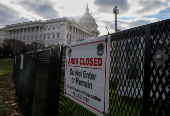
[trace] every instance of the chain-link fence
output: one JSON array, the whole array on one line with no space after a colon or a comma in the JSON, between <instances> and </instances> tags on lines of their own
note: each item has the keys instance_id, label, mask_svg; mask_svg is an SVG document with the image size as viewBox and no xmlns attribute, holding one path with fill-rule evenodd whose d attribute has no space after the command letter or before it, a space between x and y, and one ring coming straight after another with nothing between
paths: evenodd
<instances>
[{"instance_id":1,"label":"chain-link fence","mask_svg":"<svg viewBox=\"0 0 170 116\"><path fill-rule=\"evenodd\" d=\"M168 116L170 113L170 90L169 92L170 84L170 20L165 20L167 21L163 21L134 28L111 34L110 68L109 91L109 114L104 114L111 116ZM74 116L88 116L95 115L80 105L71 100L64 95L64 73L61 74L61 67L64 67L65 49L64 47L59 47L55 48L36 52L23 54L23 56L16 56L15 60L14 69L14 82L19 104L21 110L24 115L41 116L45 115Z\"/></svg>"}]
</instances>

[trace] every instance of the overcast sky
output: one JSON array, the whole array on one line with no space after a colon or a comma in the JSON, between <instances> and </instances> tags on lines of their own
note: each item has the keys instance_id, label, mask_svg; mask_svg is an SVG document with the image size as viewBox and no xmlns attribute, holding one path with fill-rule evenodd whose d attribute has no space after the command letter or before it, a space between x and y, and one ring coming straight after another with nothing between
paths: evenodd
<instances>
[{"instance_id":1,"label":"overcast sky","mask_svg":"<svg viewBox=\"0 0 170 116\"><path fill-rule=\"evenodd\" d=\"M90 13L95 19L98 25L98 30L100 31L100 35L104 35L108 33L105 27L108 27L110 33L114 33L114 22L115 16L114 18L113 10L114 6L117 6L119 10L118 19L118 29L124 30L127 29L155 22L162 20L169 19L170 17L170 0L0 0L0 28L5 26L6 25L25 22L30 21L39 20L39 19L43 20L54 19L58 18L65 17L69 19L74 19L79 22L79 18L85 13L86 5L88 3Z\"/></svg>"}]
</instances>

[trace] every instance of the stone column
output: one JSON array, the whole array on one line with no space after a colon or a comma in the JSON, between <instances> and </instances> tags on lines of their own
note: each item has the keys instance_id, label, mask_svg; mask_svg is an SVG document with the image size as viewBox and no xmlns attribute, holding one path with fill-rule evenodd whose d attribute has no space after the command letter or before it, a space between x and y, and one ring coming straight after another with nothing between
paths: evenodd
<instances>
[{"instance_id":1,"label":"stone column","mask_svg":"<svg viewBox=\"0 0 170 116\"><path fill-rule=\"evenodd\" d=\"M85 38L85 31L84 33L84 40Z\"/></svg>"},{"instance_id":2,"label":"stone column","mask_svg":"<svg viewBox=\"0 0 170 116\"><path fill-rule=\"evenodd\" d=\"M77 42L79 39L79 29L77 27Z\"/></svg>"},{"instance_id":3,"label":"stone column","mask_svg":"<svg viewBox=\"0 0 170 116\"><path fill-rule=\"evenodd\" d=\"M80 41L81 37L81 33L80 35L81 32L80 29L78 29L79 39Z\"/></svg>"},{"instance_id":4,"label":"stone column","mask_svg":"<svg viewBox=\"0 0 170 116\"><path fill-rule=\"evenodd\" d=\"M78 34L78 29L76 27L76 40L77 42Z\"/></svg>"},{"instance_id":5,"label":"stone column","mask_svg":"<svg viewBox=\"0 0 170 116\"><path fill-rule=\"evenodd\" d=\"M21 37L20 32L20 28L19 31L19 41L20 39L20 35Z\"/></svg>"},{"instance_id":6,"label":"stone column","mask_svg":"<svg viewBox=\"0 0 170 116\"><path fill-rule=\"evenodd\" d=\"M10 39L13 39L13 29L12 32L12 38Z\"/></svg>"},{"instance_id":7,"label":"stone column","mask_svg":"<svg viewBox=\"0 0 170 116\"><path fill-rule=\"evenodd\" d=\"M40 36L40 25L39 28L39 32L38 39L40 40L41 39Z\"/></svg>"},{"instance_id":8,"label":"stone column","mask_svg":"<svg viewBox=\"0 0 170 116\"><path fill-rule=\"evenodd\" d=\"M76 26L75 28L75 32L74 37L74 41L76 41Z\"/></svg>"},{"instance_id":9,"label":"stone column","mask_svg":"<svg viewBox=\"0 0 170 116\"><path fill-rule=\"evenodd\" d=\"M77 27L77 40L79 40L79 29Z\"/></svg>"},{"instance_id":10,"label":"stone column","mask_svg":"<svg viewBox=\"0 0 170 116\"><path fill-rule=\"evenodd\" d=\"M81 30L79 28L79 41L81 38Z\"/></svg>"},{"instance_id":11,"label":"stone column","mask_svg":"<svg viewBox=\"0 0 170 116\"><path fill-rule=\"evenodd\" d=\"M35 26L34 35L34 40L38 39L36 37L36 28Z\"/></svg>"},{"instance_id":12,"label":"stone column","mask_svg":"<svg viewBox=\"0 0 170 116\"><path fill-rule=\"evenodd\" d=\"M78 34L78 27L76 30L76 36L77 34L76 38L77 42L79 38L78 36L79 32Z\"/></svg>"},{"instance_id":13,"label":"stone column","mask_svg":"<svg viewBox=\"0 0 170 116\"><path fill-rule=\"evenodd\" d=\"M78 38L78 29L76 27L76 42Z\"/></svg>"},{"instance_id":14,"label":"stone column","mask_svg":"<svg viewBox=\"0 0 170 116\"><path fill-rule=\"evenodd\" d=\"M15 29L13 33L15 34L13 35L15 39L16 37L16 31Z\"/></svg>"},{"instance_id":15,"label":"stone column","mask_svg":"<svg viewBox=\"0 0 170 116\"><path fill-rule=\"evenodd\" d=\"M24 29L23 27L22 39L23 42L24 39Z\"/></svg>"},{"instance_id":16,"label":"stone column","mask_svg":"<svg viewBox=\"0 0 170 116\"><path fill-rule=\"evenodd\" d=\"M82 39L81 34L81 30L79 30L80 32L80 39Z\"/></svg>"},{"instance_id":17,"label":"stone column","mask_svg":"<svg viewBox=\"0 0 170 116\"><path fill-rule=\"evenodd\" d=\"M74 36L73 27L72 25L72 30L71 34L72 38L71 36L71 42L73 42L74 41L73 34Z\"/></svg>"},{"instance_id":18,"label":"stone column","mask_svg":"<svg viewBox=\"0 0 170 116\"><path fill-rule=\"evenodd\" d=\"M84 29L82 35L84 41Z\"/></svg>"},{"instance_id":19,"label":"stone column","mask_svg":"<svg viewBox=\"0 0 170 116\"><path fill-rule=\"evenodd\" d=\"M84 31L82 31L82 39L84 39Z\"/></svg>"},{"instance_id":20,"label":"stone column","mask_svg":"<svg viewBox=\"0 0 170 116\"><path fill-rule=\"evenodd\" d=\"M83 39L83 35L82 37L83 33L81 29L81 39Z\"/></svg>"},{"instance_id":21,"label":"stone column","mask_svg":"<svg viewBox=\"0 0 170 116\"><path fill-rule=\"evenodd\" d=\"M78 38L78 42L80 38L80 32L78 28L78 34L77 32Z\"/></svg>"}]
</instances>

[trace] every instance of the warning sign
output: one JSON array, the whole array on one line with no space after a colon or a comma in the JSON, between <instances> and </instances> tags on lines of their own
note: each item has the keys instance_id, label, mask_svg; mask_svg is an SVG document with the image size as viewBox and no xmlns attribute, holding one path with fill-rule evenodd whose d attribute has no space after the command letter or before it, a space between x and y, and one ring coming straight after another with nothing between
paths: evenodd
<instances>
[{"instance_id":1,"label":"warning sign","mask_svg":"<svg viewBox=\"0 0 170 116\"><path fill-rule=\"evenodd\" d=\"M76 43L70 44L66 51L65 82L65 95L69 98L73 100L87 109L94 113L98 115L103 115L103 113L108 113L109 99L109 67L110 59L109 61L110 55L110 35L106 36L104 36L89 40Z\"/></svg>"}]
</instances>

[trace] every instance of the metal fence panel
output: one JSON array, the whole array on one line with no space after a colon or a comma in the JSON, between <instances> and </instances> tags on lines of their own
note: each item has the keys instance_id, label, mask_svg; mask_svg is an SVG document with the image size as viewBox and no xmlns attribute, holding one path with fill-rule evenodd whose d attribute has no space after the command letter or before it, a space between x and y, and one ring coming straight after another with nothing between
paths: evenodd
<instances>
[{"instance_id":1,"label":"metal fence panel","mask_svg":"<svg viewBox=\"0 0 170 116\"><path fill-rule=\"evenodd\" d=\"M46 114L47 116L49 115L53 116L57 115L57 110L56 110L58 106L57 107L58 100L57 96L59 96L58 93L59 87L58 89L59 85L58 87L59 82L58 82L61 76L61 65L60 67L61 61L60 63L61 59L60 60L61 52L61 47L57 47L53 49L51 49L50 59L49 66L49 75L48 79L47 94L47 98L46 103L47 101L46 110Z\"/></svg>"},{"instance_id":2,"label":"metal fence panel","mask_svg":"<svg viewBox=\"0 0 170 116\"><path fill-rule=\"evenodd\" d=\"M164 21L156 23L150 25L151 34L151 38L150 43L151 41L150 54L150 70L149 89L150 94L149 101L149 105L148 103L149 109L149 115L162 116L166 116L170 115L170 20L165 20L167 21ZM158 54L159 55L163 56L163 59L159 61L155 61L154 58L155 56L156 58ZM165 57L169 58L164 61ZM159 63L163 61L165 62L162 64Z\"/></svg>"},{"instance_id":3,"label":"metal fence panel","mask_svg":"<svg viewBox=\"0 0 170 116\"><path fill-rule=\"evenodd\" d=\"M50 54L50 50L44 50L46 51L41 51L37 53L38 55L37 60L36 71L36 75L34 91L33 106L32 111L32 115L35 116L33 115L41 116L45 116L46 110L46 106L47 90L48 80L49 70Z\"/></svg>"},{"instance_id":4,"label":"metal fence panel","mask_svg":"<svg viewBox=\"0 0 170 116\"><path fill-rule=\"evenodd\" d=\"M20 56L16 56L15 58L14 65L13 73L14 85L16 92L16 96L18 92L18 80L19 82L18 78L19 80L20 66Z\"/></svg>"},{"instance_id":5,"label":"metal fence panel","mask_svg":"<svg viewBox=\"0 0 170 116\"><path fill-rule=\"evenodd\" d=\"M24 76L25 70L25 57L23 57L23 60L21 55L20 58L20 64L19 68L20 66L19 70L20 68L18 79L18 85L17 90L18 88L17 96L19 105L21 108L21 104L23 92ZM21 64L22 64L22 68L21 69ZM23 61L23 65L22 62L22 61Z\"/></svg>"},{"instance_id":6,"label":"metal fence panel","mask_svg":"<svg viewBox=\"0 0 170 116\"><path fill-rule=\"evenodd\" d=\"M32 106L33 92L34 92L33 89L35 81L35 75L36 59L36 54L34 52L30 53L24 54L25 60L25 69L24 67L25 72L24 75L23 92L21 106L21 110L23 115L28 116L30 115L31 110Z\"/></svg>"},{"instance_id":7,"label":"metal fence panel","mask_svg":"<svg viewBox=\"0 0 170 116\"><path fill-rule=\"evenodd\" d=\"M145 28L143 27L138 27L140 28L136 28L128 30L123 31L118 33L112 34L111 51L110 56L111 54L110 73L110 81L109 86L110 90L109 97L110 95L109 102L109 115L142 115L143 101L143 81L144 71L143 67L144 63L144 54L145 48L144 50L145 43L144 38L145 32Z\"/></svg>"}]
</instances>

